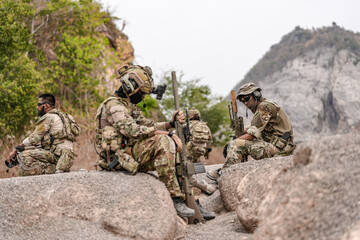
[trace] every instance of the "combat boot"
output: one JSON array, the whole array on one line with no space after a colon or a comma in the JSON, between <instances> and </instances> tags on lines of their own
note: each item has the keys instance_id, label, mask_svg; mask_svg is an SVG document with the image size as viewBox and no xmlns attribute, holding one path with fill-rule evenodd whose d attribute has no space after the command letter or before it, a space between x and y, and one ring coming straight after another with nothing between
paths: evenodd
<instances>
[{"instance_id":1,"label":"combat boot","mask_svg":"<svg viewBox=\"0 0 360 240\"><path fill-rule=\"evenodd\" d=\"M201 185L206 186L206 189L200 189L203 191L207 194L210 195L214 193L217 189L217 185L215 184L211 184L207 183L204 179L199 180L200 184L203 184Z\"/></svg>"},{"instance_id":2,"label":"combat boot","mask_svg":"<svg viewBox=\"0 0 360 240\"><path fill-rule=\"evenodd\" d=\"M218 169L214 171L208 171L207 173L207 177L212 180L215 181L216 181L220 178L221 174L221 168Z\"/></svg>"},{"instance_id":3,"label":"combat boot","mask_svg":"<svg viewBox=\"0 0 360 240\"><path fill-rule=\"evenodd\" d=\"M173 200L174 206L176 210L178 215L181 217L186 218L191 217L195 215L195 211L192 209L187 207L185 203L182 199L178 197L174 197Z\"/></svg>"},{"instance_id":4,"label":"combat boot","mask_svg":"<svg viewBox=\"0 0 360 240\"><path fill-rule=\"evenodd\" d=\"M214 212L211 212L204 209L200 203L199 200L196 200L196 203L198 207L200 212L205 220L210 220L215 218L216 216Z\"/></svg>"}]
</instances>

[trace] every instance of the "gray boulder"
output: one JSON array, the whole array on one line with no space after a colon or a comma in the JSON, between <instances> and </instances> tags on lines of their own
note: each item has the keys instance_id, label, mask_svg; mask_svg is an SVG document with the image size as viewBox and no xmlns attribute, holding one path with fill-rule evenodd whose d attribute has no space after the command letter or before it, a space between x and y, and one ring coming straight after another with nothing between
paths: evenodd
<instances>
[{"instance_id":1,"label":"gray boulder","mask_svg":"<svg viewBox=\"0 0 360 240\"><path fill-rule=\"evenodd\" d=\"M237 164L231 166L222 172L222 176L218 180L219 189L224 205L225 209L229 211L234 211L237 209L239 202L237 194L237 189L239 184L242 180L247 174L255 169L258 165L257 161L253 160L245 163Z\"/></svg>"},{"instance_id":2,"label":"gray boulder","mask_svg":"<svg viewBox=\"0 0 360 240\"><path fill-rule=\"evenodd\" d=\"M177 228L177 215L169 194L164 184L147 174L139 174L132 176L119 172L77 172L49 175L0 179L0 196L1 200L0 205L0 222L1 226L0 233L3 239L133 239L174 239Z\"/></svg>"},{"instance_id":3,"label":"gray boulder","mask_svg":"<svg viewBox=\"0 0 360 240\"><path fill-rule=\"evenodd\" d=\"M348 134L315 139L302 144L295 150L294 165L285 172L281 173L272 188L259 207L259 226L255 231L253 239L335 239L359 239L360 207L360 190L359 186L360 180L360 134Z\"/></svg>"},{"instance_id":4,"label":"gray boulder","mask_svg":"<svg viewBox=\"0 0 360 240\"><path fill-rule=\"evenodd\" d=\"M239 202L238 206L236 211L240 221L244 227L248 232L252 232L256 229L258 222L258 210L261 203L264 198L273 186L275 180L280 173L290 167L292 163L293 156L289 156L285 157L277 157L269 159L265 159L261 160L255 162L256 167L246 175L243 178L240 182L237 189L237 194Z\"/></svg>"}]
</instances>

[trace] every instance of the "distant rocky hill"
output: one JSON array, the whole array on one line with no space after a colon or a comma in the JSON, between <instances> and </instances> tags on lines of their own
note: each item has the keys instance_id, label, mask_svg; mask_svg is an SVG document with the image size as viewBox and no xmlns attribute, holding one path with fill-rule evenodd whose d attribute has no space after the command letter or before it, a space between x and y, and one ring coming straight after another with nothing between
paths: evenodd
<instances>
[{"instance_id":1,"label":"distant rocky hill","mask_svg":"<svg viewBox=\"0 0 360 240\"><path fill-rule=\"evenodd\" d=\"M243 83L254 82L263 89L263 96L279 103L287 112L292 120L295 132L295 141L301 141L316 135L329 135L360 130L360 103L358 93L360 89L360 34L345 30L333 23L333 26L309 30L296 27L295 30L284 36L280 42L272 47L233 89L237 91ZM245 116L245 108L241 105L240 113Z\"/></svg>"}]
</instances>

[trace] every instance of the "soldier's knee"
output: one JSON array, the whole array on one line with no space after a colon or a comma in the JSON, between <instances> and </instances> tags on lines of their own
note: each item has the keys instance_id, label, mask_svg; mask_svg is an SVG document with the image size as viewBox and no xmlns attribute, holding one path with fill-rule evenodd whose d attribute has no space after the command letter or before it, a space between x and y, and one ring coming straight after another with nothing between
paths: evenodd
<instances>
[{"instance_id":1,"label":"soldier's knee","mask_svg":"<svg viewBox=\"0 0 360 240\"><path fill-rule=\"evenodd\" d=\"M26 176L39 175L43 174L42 170L40 166L34 167L32 167L28 169L24 166L19 166L17 170L18 176Z\"/></svg>"},{"instance_id":2,"label":"soldier's knee","mask_svg":"<svg viewBox=\"0 0 360 240\"><path fill-rule=\"evenodd\" d=\"M235 139L234 142L235 146L238 147L245 147L249 141L248 140L240 139Z\"/></svg>"},{"instance_id":3,"label":"soldier's knee","mask_svg":"<svg viewBox=\"0 0 360 240\"><path fill-rule=\"evenodd\" d=\"M270 156L266 156L265 152L263 148L252 148L250 151L250 153L251 157L255 159L255 160L259 160Z\"/></svg>"},{"instance_id":4,"label":"soldier's knee","mask_svg":"<svg viewBox=\"0 0 360 240\"><path fill-rule=\"evenodd\" d=\"M169 136L165 135L161 135L159 136L159 140L160 142L159 147L161 147L167 151L168 151L173 154L177 153L176 152L176 148L175 143Z\"/></svg>"}]
</instances>

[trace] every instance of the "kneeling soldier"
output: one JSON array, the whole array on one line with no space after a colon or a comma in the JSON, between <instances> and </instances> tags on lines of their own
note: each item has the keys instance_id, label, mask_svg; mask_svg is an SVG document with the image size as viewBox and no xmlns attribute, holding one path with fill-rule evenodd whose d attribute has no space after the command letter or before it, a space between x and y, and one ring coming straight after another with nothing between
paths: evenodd
<instances>
[{"instance_id":1,"label":"kneeling soldier","mask_svg":"<svg viewBox=\"0 0 360 240\"><path fill-rule=\"evenodd\" d=\"M14 162L19 163L18 170L19 176L37 175L44 174L51 174L57 172L68 172L73 164L76 156L73 150L73 144L80 132L80 129L72 116L62 112L55 108L55 98L52 94L46 93L40 95L37 107L39 117L41 117L36 123L36 127L33 133L22 141L20 145L16 146L8 156L8 163Z\"/></svg>"}]
</instances>

